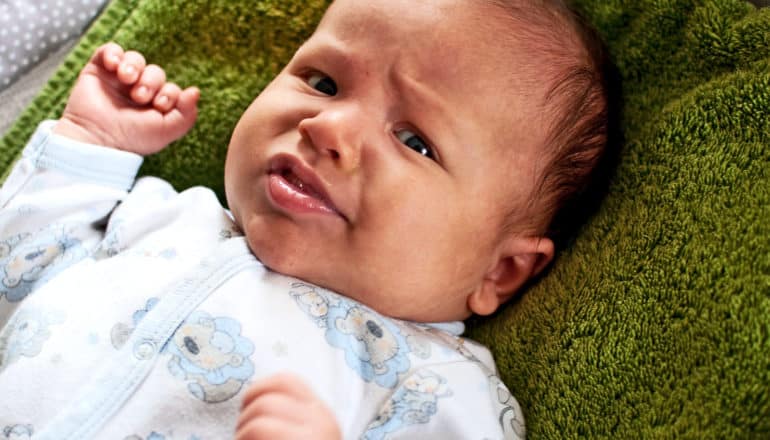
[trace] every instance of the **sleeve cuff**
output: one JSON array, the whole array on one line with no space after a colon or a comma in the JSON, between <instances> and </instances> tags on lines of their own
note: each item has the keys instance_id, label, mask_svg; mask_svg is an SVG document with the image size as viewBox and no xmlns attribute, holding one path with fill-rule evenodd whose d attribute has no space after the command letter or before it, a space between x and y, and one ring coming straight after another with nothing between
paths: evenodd
<instances>
[{"instance_id":1,"label":"sleeve cuff","mask_svg":"<svg viewBox=\"0 0 770 440\"><path fill-rule=\"evenodd\" d=\"M119 189L126 190L132 186L139 169L143 161L143 157L134 153L77 141L51 132L56 120L48 120L40 123L23 151L23 155L33 161L37 167L55 170L99 184L108 185Z\"/></svg>"}]
</instances>

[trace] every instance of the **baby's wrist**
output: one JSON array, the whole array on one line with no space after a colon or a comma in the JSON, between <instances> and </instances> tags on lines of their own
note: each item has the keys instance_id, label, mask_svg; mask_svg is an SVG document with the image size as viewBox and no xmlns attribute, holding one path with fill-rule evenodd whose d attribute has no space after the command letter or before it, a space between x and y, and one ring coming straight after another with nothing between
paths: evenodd
<instances>
[{"instance_id":1,"label":"baby's wrist","mask_svg":"<svg viewBox=\"0 0 770 440\"><path fill-rule=\"evenodd\" d=\"M102 133L98 130L84 126L71 118L66 116L62 116L53 127L52 133L77 141L122 150L116 143L112 137Z\"/></svg>"}]
</instances>

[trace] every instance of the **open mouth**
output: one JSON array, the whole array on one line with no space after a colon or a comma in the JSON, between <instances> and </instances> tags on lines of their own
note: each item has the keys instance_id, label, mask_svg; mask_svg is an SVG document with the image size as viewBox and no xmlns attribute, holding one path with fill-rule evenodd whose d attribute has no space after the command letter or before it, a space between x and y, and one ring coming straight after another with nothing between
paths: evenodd
<instances>
[{"instance_id":1,"label":"open mouth","mask_svg":"<svg viewBox=\"0 0 770 440\"><path fill-rule=\"evenodd\" d=\"M345 218L336 207L324 189L324 185L315 173L294 157L287 155L280 155L273 160L268 172L269 179L268 190L270 198L278 205L288 211L300 213L312 213L333 214Z\"/></svg>"},{"instance_id":2,"label":"open mouth","mask_svg":"<svg viewBox=\"0 0 770 440\"><path fill-rule=\"evenodd\" d=\"M313 198L320 200L325 200L325 197L311 186L307 184L301 179L290 169L284 169L278 173L288 184L292 186L299 192Z\"/></svg>"}]
</instances>

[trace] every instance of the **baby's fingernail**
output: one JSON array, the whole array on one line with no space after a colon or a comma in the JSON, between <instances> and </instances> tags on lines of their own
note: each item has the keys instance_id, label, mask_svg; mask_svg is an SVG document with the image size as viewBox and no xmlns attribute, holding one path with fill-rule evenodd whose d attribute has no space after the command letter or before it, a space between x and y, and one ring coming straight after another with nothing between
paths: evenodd
<instances>
[{"instance_id":1,"label":"baby's fingernail","mask_svg":"<svg viewBox=\"0 0 770 440\"><path fill-rule=\"evenodd\" d=\"M128 75L132 75L135 71L135 69L133 66L129 65L123 69L124 73Z\"/></svg>"},{"instance_id":2,"label":"baby's fingernail","mask_svg":"<svg viewBox=\"0 0 770 440\"><path fill-rule=\"evenodd\" d=\"M145 96L148 92L148 88L144 86L140 86L137 90L137 94L141 96Z\"/></svg>"},{"instance_id":3,"label":"baby's fingernail","mask_svg":"<svg viewBox=\"0 0 770 440\"><path fill-rule=\"evenodd\" d=\"M157 104L161 106L165 105L168 101L168 97L164 96L161 96L157 98Z\"/></svg>"},{"instance_id":4,"label":"baby's fingernail","mask_svg":"<svg viewBox=\"0 0 770 440\"><path fill-rule=\"evenodd\" d=\"M109 61L112 63L117 64L120 62L120 58L116 55L112 55L109 57Z\"/></svg>"}]
</instances>

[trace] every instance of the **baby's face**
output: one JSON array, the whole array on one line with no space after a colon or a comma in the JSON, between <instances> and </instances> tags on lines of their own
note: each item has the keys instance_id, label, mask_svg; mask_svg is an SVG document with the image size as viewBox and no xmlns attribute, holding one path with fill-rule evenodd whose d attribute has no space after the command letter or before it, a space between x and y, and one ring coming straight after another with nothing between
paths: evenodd
<instances>
[{"instance_id":1,"label":"baby's face","mask_svg":"<svg viewBox=\"0 0 770 440\"><path fill-rule=\"evenodd\" d=\"M532 182L534 157L528 119L523 118L526 97L513 91L512 70L511 53L498 48L489 29L480 29L484 12L469 6L468 0L435 0L420 2L404 0L339 0L333 4L314 35L299 49L289 64L248 108L234 131L229 148L225 181L229 205L254 254L271 269L335 290L390 316L429 322L466 318L471 312L467 299L498 262L501 223L514 202L523 204Z\"/></svg>"}]
</instances>

